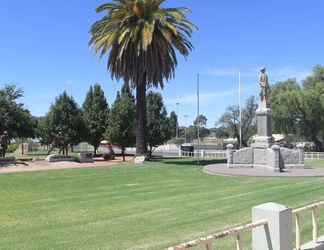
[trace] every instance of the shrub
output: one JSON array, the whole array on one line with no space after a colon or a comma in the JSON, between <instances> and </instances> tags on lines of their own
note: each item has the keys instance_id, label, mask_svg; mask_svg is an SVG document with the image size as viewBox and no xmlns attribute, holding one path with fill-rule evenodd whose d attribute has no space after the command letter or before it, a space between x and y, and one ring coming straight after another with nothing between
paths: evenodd
<instances>
[{"instance_id":1,"label":"shrub","mask_svg":"<svg viewBox=\"0 0 324 250\"><path fill-rule=\"evenodd\" d=\"M19 145L18 143L11 143L9 146L8 144L7 153L12 153L18 149Z\"/></svg>"}]
</instances>

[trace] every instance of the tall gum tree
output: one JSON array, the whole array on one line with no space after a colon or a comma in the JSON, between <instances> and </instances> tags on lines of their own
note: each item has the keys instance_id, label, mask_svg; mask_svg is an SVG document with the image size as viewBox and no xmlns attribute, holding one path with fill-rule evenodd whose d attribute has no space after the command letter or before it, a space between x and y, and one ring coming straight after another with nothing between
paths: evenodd
<instances>
[{"instance_id":1,"label":"tall gum tree","mask_svg":"<svg viewBox=\"0 0 324 250\"><path fill-rule=\"evenodd\" d=\"M186 58L193 47L189 40L191 36L193 29L198 29L195 25L186 19L185 12L191 12L187 7L171 8L162 8L161 5L165 0L113 0L112 2L103 4L99 6L94 10L98 13L107 12L100 20L93 23L89 31L92 37L89 42L90 48L94 47L94 54L99 53L99 60L109 51L107 67L111 74L112 79L123 79L124 82L130 84L132 88L136 89L137 120L136 141L136 155L147 155L146 113L146 92L147 88L155 87L163 89L165 80L167 81L175 76L175 69L177 65L177 60L176 53L178 52Z\"/></svg>"},{"instance_id":2,"label":"tall gum tree","mask_svg":"<svg viewBox=\"0 0 324 250\"><path fill-rule=\"evenodd\" d=\"M249 146L247 144L250 138L257 133L257 117L255 111L257 108L256 98L252 95L247 99L245 107L242 108L241 119L241 140L240 137L240 123L239 110L239 106L237 105L228 106L225 112L218 120L215 124L215 127L220 126L228 129L228 132L236 139L239 146L241 141L243 146L245 147Z\"/></svg>"},{"instance_id":3,"label":"tall gum tree","mask_svg":"<svg viewBox=\"0 0 324 250\"><path fill-rule=\"evenodd\" d=\"M323 85L324 77L324 67L319 64L314 66L312 75L308 76L299 84L296 80L296 78L290 78L285 81L277 82L271 86L270 100L274 113L274 129L278 132L289 134L298 134L306 137L310 140L315 143L317 151L323 151L323 145L324 131L323 127L324 119L324 83Z\"/></svg>"}]
</instances>

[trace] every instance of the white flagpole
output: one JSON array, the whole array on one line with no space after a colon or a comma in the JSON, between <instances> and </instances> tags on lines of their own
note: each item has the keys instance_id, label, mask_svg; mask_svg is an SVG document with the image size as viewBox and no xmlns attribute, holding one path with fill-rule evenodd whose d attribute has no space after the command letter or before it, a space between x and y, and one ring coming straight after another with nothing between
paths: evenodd
<instances>
[{"instance_id":1,"label":"white flagpole","mask_svg":"<svg viewBox=\"0 0 324 250\"><path fill-rule=\"evenodd\" d=\"M200 147L199 142L200 141L199 132L200 124L199 126L200 121L199 116L199 74L197 74L197 162L199 165L199 156L200 152L199 147Z\"/></svg>"},{"instance_id":2,"label":"white flagpole","mask_svg":"<svg viewBox=\"0 0 324 250\"><path fill-rule=\"evenodd\" d=\"M241 150L242 146L242 119L241 114L242 116L241 111L241 70L239 70L239 124L240 122L239 127L239 133L240 141L239 139L240 144L239 142L240 145L239 146Z\"/></svg>"}]
</instances>

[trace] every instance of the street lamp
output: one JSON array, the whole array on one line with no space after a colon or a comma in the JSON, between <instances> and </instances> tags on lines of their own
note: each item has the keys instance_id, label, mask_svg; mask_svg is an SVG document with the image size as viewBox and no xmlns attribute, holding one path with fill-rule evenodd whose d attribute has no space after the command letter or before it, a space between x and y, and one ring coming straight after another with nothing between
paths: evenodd
<instances>
[{"instance_id":1,"label":"street lamp","mask_svg":"<svg viewBox=\"0 0 324 250\"><path fill-rule=\"evenodd\" d=\"M176 127L176 138L178 138L178 107L179 103L178 102L176 103L177 107L177 114Z\"/></svg>"},{"instance_id":2,"label":"street lamp","mask_svg":"<svg viewBox=\"0 0 324 250\"><path fill-rule=\"evenodd\" d=\"M189 115L184 115L185 121L185 144L186 142L186 120L188 116Z\"/></svg>"}]
</instances>

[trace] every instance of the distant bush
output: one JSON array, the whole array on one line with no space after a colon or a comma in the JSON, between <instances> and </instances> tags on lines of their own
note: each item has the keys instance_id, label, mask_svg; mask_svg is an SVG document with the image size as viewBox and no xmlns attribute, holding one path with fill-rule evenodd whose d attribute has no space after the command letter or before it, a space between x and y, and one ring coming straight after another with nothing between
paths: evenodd
<instances>
[{"instance_id":1,"label":"distant bush","mask_svg":"<svg viewBox=\"0 0 324 250\"><path fill-rule=\"evenodd\" d=\"M9 146L8 144L7 153L12 153L18 149L19 144L17 143L11 143Z\"/></svg>"}]
</instances>

